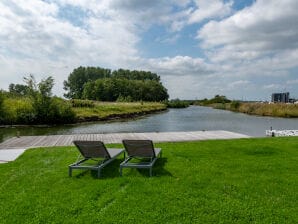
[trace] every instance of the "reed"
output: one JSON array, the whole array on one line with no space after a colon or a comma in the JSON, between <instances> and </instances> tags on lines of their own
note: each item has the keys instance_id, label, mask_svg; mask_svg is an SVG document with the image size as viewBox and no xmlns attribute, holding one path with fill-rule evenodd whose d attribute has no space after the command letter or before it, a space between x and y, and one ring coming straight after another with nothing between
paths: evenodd
<instances>
[{"instance_id":1,"label":"reed","mask_svg":"<svg viewBox=\"0 0 298 224\"><path fill-rule=\"evenodd\" d=\"M234 101L230 103L220 104L215 104L209 105L215 109L219 109L230 110L235 112L239 112L254 115L265 116L280 117L293 118L297 118L298 116L298 104L290 104L278 103L274 104L262 103L246 103Z\"/></svg>"},{"instance_id":2,"label":"reed","mask_svg":"<svg viewBox=\"0 0 298 224\"><path fill-rule=\"evenodd\" d=\"M296 104L281 104L283 103L275 104L255 103L241 103L238 109L239 112L263 116L283 117L293 118L298 117L298 105Z\"/></svg>"}]
</instances>

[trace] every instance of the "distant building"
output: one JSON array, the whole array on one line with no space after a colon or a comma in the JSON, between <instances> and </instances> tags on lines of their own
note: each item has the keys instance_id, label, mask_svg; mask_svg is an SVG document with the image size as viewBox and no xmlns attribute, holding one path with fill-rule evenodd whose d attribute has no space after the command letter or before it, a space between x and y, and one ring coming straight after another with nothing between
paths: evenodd
<instances>
[{"instance_id":1,"label":"distant building","mask_svg":"<svg viewBox=\"0 0 298 224\"><path fill-rule=\"evenodd\" d=\"M289 101L289 92L285 92L287 93L273 93L271 98L271 102L276 103L288 103Z\"/></svg>"}]
</instances>

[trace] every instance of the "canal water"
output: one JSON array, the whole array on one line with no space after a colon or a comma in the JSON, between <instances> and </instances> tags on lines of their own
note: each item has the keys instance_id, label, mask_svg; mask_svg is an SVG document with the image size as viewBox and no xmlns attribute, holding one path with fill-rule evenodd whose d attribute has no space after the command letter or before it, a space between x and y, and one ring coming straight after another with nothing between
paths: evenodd
<instances>
[{"instance_id":1,"label":"canal water","mask_svg":"<svg viewBox=\"0 0 298 224\"><path fill-rule=\"evenodd\" d=\"M225 130L249 135L258 137L261 136L265 136L265 130L272 128L280 130L283 129L298 129L298 119L294 118L279 118L255 116L238 113L222 110L213 109L208 107L192 106L185 109L171 109L162 113L150 115L133 120L105 122L99 122L71 125L67 125L48 127L30 127L0 128L0 142L10 137L15 136L19 133L21 135L44 135L69 134L92 133L105 133L128 132L159 132L182 131L218 130Z\"/></svg>"}]
</instances>

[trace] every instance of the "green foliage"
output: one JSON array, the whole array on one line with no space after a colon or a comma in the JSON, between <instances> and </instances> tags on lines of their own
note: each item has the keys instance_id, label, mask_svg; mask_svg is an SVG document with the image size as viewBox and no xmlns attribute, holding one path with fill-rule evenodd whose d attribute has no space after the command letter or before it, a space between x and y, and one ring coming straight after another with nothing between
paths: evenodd
<instances>
[{"instance_id":1,"label":"green foliage","mask_svg":"<svg viewBox=\"0 0 298 224\"><path fill-rule=\"evenodd\" d=\"M147 101L159 101L168 99L168 94L166 89L162 85L160 81L160 77L156 74L149 71L133 71L121 69L112 72L108 69L89 67L79 67L70 74L67 81L64 82L64 89L69 92L65 94L66 97L74 99L87 99L91 100L114 101L126 99L131 99L134 101L142 100Z\"/></svg>"},{"instance_id":2,"label":"green foliage","mask_svg":"<svg viewBox=\"0 0 298 224\"><path fill-rule=\"evenodd\" d=\"M9 93L13 95L14 96L24 96L28 95L29 91L29 87L26 85L19 84L15 84L11 83L9 86Z\"/></svg>"},{"instance_id":3,"label":"green foliage","mask_svg":"<svg viewBox=\"0 0 298 224\"><path fill-rule=\"evenodd\" d=\"M84 84L88 82L88 81L92 81L103 78L111 77L111 70L98 67L82 67L82 66L73 70L73 71L69 76L67 81L64 81L64 89L69 92L63 95L68 98L75 99L81 99L82 97L83 90Z\"/></svg>"},{"instance_id":4,"label":"green foliage","mask_svg":"<svg viewBox=\"0 0 298 224\"><path fill-rule=\"evenodd\" d=\"M160 82L160 77L156 74L149 71L137 71L135 70L133 71L121 69L117 69L119 70L113 71L112 76L114 78L121 79L138 80L143 80L141 81L148 80L153 80L159 82Z\"/></svg>"},{"instance_id":5,"label":"green foliage","mask_svg":"<svg viewBox=\"0 0 298 224\"><path fill-rule=\"evenodd\" d=\"M96 179L96 172L90 171L75 171L72 178L68 178L67 166L77 160L78 150L73 147L62 147L29 149L15 161L7 164L0 164L0 174L1 198L0 203L1 223L117 223L121 224L132 223L297 223L298 217L297 206L298 196L297 192L298 178L297 172L298 162L297 138L268 138L256 139L224 140L172 143L160 143L155 146L163 149L163 156L155 164L152 178L148 178L148 170L126 169L123 177L119 177L119 164L124 160L121 156L103 169L101 179ZM121 144L108 146L112 147L123 148Z\"/></svg>"},{"instance_id":6,"label":"green foliage","mask_svg":"<svg viewBox=\"0 0 298 224\"><path fill-rule=\"evenodd\" d=\"M84 107L93 108L95 106L94 102L90 100L85 100L74 99L70 100L70 101L72 105L72 107Z\"/></svg>"},{"instance_id":7,"label":"green foliage","mask_svg":"<svg viewBox=\"0 0 298 224\"><path fill-rule=\"evenodd\" d=\"M220 95L215 95L215 97L208 100L208 99L199 100L193 104L201 105L205 105L218 104L222 104L229 103L232 101L228 99L227 100L226 96Z\"/></svg>"},{"instance_id":8,"label":"green foliage","mask_svg":"<svg viewBox=\"0 0 298 224\"><path fill-rule=\"evenodd\" d=\"M232 101L230 105L230 109L236 111L238 110L240 106L240 102L238 101Z\"/></svg>"},{"instance_id":9,"label":"green foliage","mask_svg":"<svg viewBox=\"0 0 298 224\"><path fill-rule=\"evenodd\" d=\"M91 100L106 101L115 101L122 98L130 99L133 101L155 101L155 102L159 101L168 100L168 95L167 90L163 87L161 83L153 80L145 80L143 81L139 80L135 80L112 78L107 78L103 79L100 79L93 81L88 82L84 85L83 98Z\"/></svg>"},{"instance_id":10,"label":"green foliage","mask_svg":"<svg viewBox=\"0 0 298 224\"><path fill-rule=\"evenodd\" d=\"M47 123L54 124L64 124L71 123L75 122L76 118L76 114L75 113L72 109L72 107L71 103L62 99L57 97L53 97L51 100L50 106L49 108L49 112L47 115Z\"/></svg>"},{"instance_id":11,"label":"green foliage","mask_svg":"<svg viewBox=\"0 0 298 224\"><path fill-rule=\"evenodd\" d=\"M90 107L75 107L73 108L79 121L87 121L106 120L114 118L130 118L144 114L152 113L156 111L166 110L166 105L162 103L148 102L128 102L130 103L124 102L96 102L94 107L88 108Z\"/></svg>"},{"instance_id":12,"label":"green foliage","mask_svg":"<svg viewBox=\"0 0 298 224\"><path fill-rule=\"evenodd\" d=\"M117 102L133 102L133 100L131 96L127 96L125 97L121 95L119 95L118 99L117 97Z\"/></svg>"},{"instance_id":13,"label":"green foliage","mask_svg":"<svg viewBox=\"0 0 298 224\"><path fill-rule=\"evenodd\" d=\"M33 76L31 74L29 77L25 77L24 80L26 82L29 89L30 96L32 100L32 105L35 112L35 119L37 123L44 123L46 119L47 120L52 120L52 117L48 116L52 113L50 110L52 101L51 97L52 93L52 89L54 85L54 80L51 76L43 80L39 83L37 84Z\"/></svg>"},{"instance_id":14,"label":"green foliage","mask_svg":"<svg viewBox=\"0 0 298 224\"><path fill-rule=\"evenodd\" d=\"M5 110L3 123L6 124L30 124L34 123L35 119L35 112L32 105L32 101L28 98L23 97L21 98L6 98L4 102Z\"/></svg>"},{"instance_id":15,"label":"green foliage","mask_svg":"<svg viewBox=\"0 0 298 224\"><path fill-rule=\"evenodd\" d=\"M57 97L52 97L52 89L54 85L54 81L52 77L49 77L43 80L39 83L37 83L33 75L23 78L27 85L26 84L27 97L21 96L17 96L11 92L2 102L3 106L3 112L0 120L0 124L50 124L71 123L75 121L75 114L70 103ZM17 85L10 85L12 90Z\"/></svg>"},{"instance_id":16,"label":"green foliage","mask_svg":"<svg viewBox=\"0 0 298 224\"><path fill-rule=\"evenodd\" d=\"M190 103L188 101L184 101L179 99L172 99L174 100L167 101L166 104L168 108L185 108L189 107Z\"/></svg>"},{"instance_id":17,"label":"green foliage","mask_svg":"<svg viewBox=\"0 0 298 224\"><path fill-rule=\"evenodd\" d=\"M291 104L277 103L273 104L263 103L241 103L241 104L237 110L238 111L244 113L258 115L265 116L282 117L297 118L298 116L298 105L296 104Z\"/></svg>"}]
</instances>

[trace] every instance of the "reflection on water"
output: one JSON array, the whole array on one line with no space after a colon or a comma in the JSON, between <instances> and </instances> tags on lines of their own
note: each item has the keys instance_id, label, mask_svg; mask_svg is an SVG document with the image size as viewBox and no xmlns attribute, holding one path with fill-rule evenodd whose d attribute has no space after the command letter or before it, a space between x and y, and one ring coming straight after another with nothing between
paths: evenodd
<instances>
[{"instance_id":1,"label":"reflection on water","mask_svg":"<svg viewBox=\"0 0 298 224\"><path fill-rule=\"evenodd\" d=\"M211 130L224 130L236 132L253 136L265 136L265 130L271 127L274 129L298 129L298 119L277 118L254 116L222 110L218 110L206 107L192 106L185 109L171 109L163 113L146 116L142 118L128 121L101 122L59 126L49 127L36 127L0 128L0 141L16 135L18 131L22 135L40 135L63 134L97 133L130 132L154 132L177 131L188 131Z\"/></svg>"}]
</instances>

